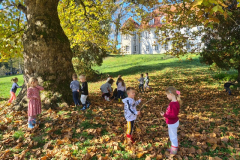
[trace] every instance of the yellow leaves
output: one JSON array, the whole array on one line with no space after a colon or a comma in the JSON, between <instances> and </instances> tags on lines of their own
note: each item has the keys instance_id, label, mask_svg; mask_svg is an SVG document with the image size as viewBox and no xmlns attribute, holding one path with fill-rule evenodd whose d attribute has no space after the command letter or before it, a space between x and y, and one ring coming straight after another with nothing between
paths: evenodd
<instances>
[{"instance_id":1,"label":"yellow leaves","mask_svg":"<svg viewBox=\"0 0 240 160\"><path fill-rule=\"evenodd\" d=\"M142 156L148 152L149 151L142 151L144 152L140 152L137 154L137 158L141 158Z\"/></svg>"}]
</instances>

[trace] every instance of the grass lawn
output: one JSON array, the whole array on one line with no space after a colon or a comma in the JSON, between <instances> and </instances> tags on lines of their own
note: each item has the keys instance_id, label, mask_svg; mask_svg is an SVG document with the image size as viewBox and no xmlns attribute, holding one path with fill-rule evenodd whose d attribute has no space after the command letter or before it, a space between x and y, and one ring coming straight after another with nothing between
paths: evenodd
<instances>
[{"instance_id":1,"label":"grass lawn","mask_svg":"<svg viewBox=\"0 0 240 160\"><path fill-rule=\"evenodd\" d=\"M6 99L10 98L10 90L12 86L12 84L11 79L17 77L18 79L18 84L20 87L23 83L23 75L15 75L11 76L4 76L0 77L0 98ZM19 93L21 89L17 89L16 95L18 95L18 93Z\"/></svg>"},{"instance_id":2,"label":"grass lawn","mask_svg":"<svg viewBox=\"0 0 240 160\"><path fill-rule=\"evenodd\" d=\"M116 81L117 75L122 74L127 86L137 87L138 83L136 79L140 77L140 73L148 72L150 77L150 85L153 89L142 94L137 93L136 98L143 98L143 103L155 96L156 98L144 106L135 124L134 135L136 139L135 145L130 145L125 141L126 123L124 118L122 104L116 101L106 102L100 97L99 88L107 80L89 83L90 99L92 103L89 110L81 111L73 106L67 107L61 107L55 110L42 108L42 114L38 116L41 124L36 126L34 130L29 131L27 128L27 111L12 111L11 107L4 106L0 106L0 149L0 159L11 159L15 158L32 159L51 159L55 160L62 159L124 159L128 160L133 159L165 159L169 158L169 153L165 151L170 145L167 126L165 122L160 115L160 111L165 111L169 103L165 93L166 86L174 86L181 91L181 98L184 102L181 106L179 115L180 123L178 134L180 148L174 159L182 159L189 160L198 159L229 160L240 159L240 131L239 124L240 116L239 112L240 100L239 91L233 89L234 96L229 96L223 90L223 82L213 78L214 72L209 70L207 66L200 63L197 56L192 56L192 62L184 59L180 61L176 58L167 57L163 55L130 55L128 56L110 56L105 59L103 65L99 67L95 67L100 73L112 75ZM114 83L113 88L117 87Z\"/></svg>"}]
</instances>

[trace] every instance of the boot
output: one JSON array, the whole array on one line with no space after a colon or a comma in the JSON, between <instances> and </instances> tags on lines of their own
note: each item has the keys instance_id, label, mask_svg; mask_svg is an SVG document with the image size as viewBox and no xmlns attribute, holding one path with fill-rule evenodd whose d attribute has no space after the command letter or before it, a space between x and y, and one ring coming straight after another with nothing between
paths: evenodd
<instances>
[{"instance_id":1,"label":"boot","mask_svg":"<svg viewBox=\"0 0 240 160\"><path fill-rule=\"evenodd\" d=\"M29 120L28 123L28 128L32 129L33 128L34 128L33 120Z\"/></svg>"},{"instance_id":2,"label":"boot","mask_svg":"<svg viewBox=\"0 0 240 160\"><path fill-rule=\"evenodd\" d=\"M84 103L82 110L81 108L82 112L84 110L86 110L86 105Z\"/></svg>"},{"instance_id":3,"label":"boot","mask_svg":"<svg viewBox=\"0 0 240 160\"><path fill-rule=\"evenodd\" d=\"M91 103L87 101L87 108L90 108L88 107L92 104Z\"/></svg>"},{"instance_id":4,"label":"boot","mask_svg":"<svg viewBox=\"0 0 240 160\"><path fill-rule=\"evenodd\" d=\"M166 149L170 152L170 154L176 155L178 150L178 147L173 146L172 145L170 149Z\"/></svg>"},{"instance_id":5,"label":"boot","mask_svg":"<svg viewBox=\"0 0 240 160\"><path fill-rule=\"evenodd\" d=\"M127 138L131 141L132 144L135 143L135 142L132 137L132 135L127 134Z\"/></svg>"},{"instance_id":6,"label":"boot","mask_svg":"<svg viewBox=\"0 0 240 160\"><path fill-rule=\"evenodd\" d=\"M120 103L121 102L121 98L118 98L118 102Z\"/></svg>"}]
</instances>

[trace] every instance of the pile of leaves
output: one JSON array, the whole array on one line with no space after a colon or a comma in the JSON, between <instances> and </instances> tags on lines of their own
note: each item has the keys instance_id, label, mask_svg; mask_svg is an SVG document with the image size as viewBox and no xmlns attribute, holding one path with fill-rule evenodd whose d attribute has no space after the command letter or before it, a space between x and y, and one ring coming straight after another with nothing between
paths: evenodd
<instances>
[{"instance_id":1,"label":"pile of leaves","mask_svg":"<svg viewBox=\"0 0 240 160\"><path fill-rule=\"evenodd\" d=\"M201 70L182 69L179 67L174 69L150 73L152 90L142 94L137 94L136 98L143 98L143 103L155 96L157 97L145 105L142 109L141 115L137 119L134 130L134 135L136 142L133 146L125 140L126 124L123 113L123 104L116 101L107 102L102 99L99 92L100 82L89 85L91 95L90 96L92 104L88 110L82 111L72 106L66 107L61 107L55 110L49 109L47 110L43 109L42 114L38 116L41 123L31 130L27 130L27 111L13 111L12 108L2 105L0 113L1 117L0 122L0 159L40 159L44 160L49 159L105 159L144 159L148 160L153 159L203 159L222 160L220 159L232 160L240 158L239 136L240 126L239 118L240 102L239 91L233 90L234 96L228 96L215 82L211 75ZM166 150L170 145L167 125L160 115L160 111L165 111L169 103L165 93L166 86L174 86L180 91L183 102L179 116L180 120L180 126L178 132L180 146L178 154L172 158ZM136 76L126 76L124 79L128 86L133 86L137 87Z\"/></svg>"}]
</instances>

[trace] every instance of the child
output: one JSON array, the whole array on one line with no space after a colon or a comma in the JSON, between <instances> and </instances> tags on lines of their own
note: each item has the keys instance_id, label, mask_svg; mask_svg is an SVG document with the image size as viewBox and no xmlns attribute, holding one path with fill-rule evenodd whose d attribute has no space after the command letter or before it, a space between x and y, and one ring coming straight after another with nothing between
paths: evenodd
<instances>
[{"instance_id":1,"label":"child","mask_svg":"<svg viewBox=\"0 0 240 160\"><path fill-rule=\"evenodd\" d=\"M74 74L72 76L73 81L70 83L70 87L72 90L73 98L75 105L75 107L80 105L79 95L79 91L80 85L78 80L77 82L77 76L78 75Z\"/></svg>"},{"instance_id":2,"label":"child","mask_svg":"<svg viewBox=\"0 0 240 160\"><path fill-rule=\"evenodd\" d=\"M115 88L113 92L113 96L109 99L113 99L117 100L118 95L117 88Z\"/></svg>"},{"instance_id":3,"label":"child","mask_svg":"<svg viewBox=\"0 0 240 160\"><path fill-rule=\"evenodd\" d=\"M112 79L112 76L110 75L108 75L107 82L111 79Z\"/></svg>"},{"instance_id":4,"label":"child","mask_svg":"<svg viewBox=\"0 0 240 160\"><path fill-rule=\"evenodd\" d=\"M84 110L88 108L89 108L90 104L91 103L87 101L88 93L88 86L85 75L81 75L79 78L81 83L82 83L81 88L81 102L83 106L84 107L80 110Z\"/></svg>"},{"instance_id":5,"label":"child","mask_svg":"<svg viewBox=\"0 0 240 160\"><path fill-rule=\"evenodd\" d=\"M40 90L44 90L44 88L38 85L38 79L34 78L30 78L28 83L27 90L27 98L29 99L28 108L28 128L33 128L36 123L36 121L37 115L41 113L41 103L40 94Z\"/></svg>"},{"instance_id":6,"label":"child","mask_svg":"<svg viewBox=\"0 0 240 160\"><path fill-rule=\"evenodd\" d=\"M166 113L162 112L160 114L165 117L166 121L166 122L168 125L168 131L171 143L171 148L167 151L170 151L170 154L176 154L178 150L178 144L177 131L179 124L179 120L178 116L181 102L180 95L180 91L176 90L176 88L172 87L168 87L166 91L167 97L171 101L168 107L167 108Z\"/></svg>"},{"instance_id":7,"label":"child","mask_svg":"<svg viewBox=\"0 0 240 160\"><path fill-rule=\"evenodd\" d=\"M230 87L231 85L235 85L230 81L228 81L228 82L224 84L224 88L227 90L225 91L229 93L229 95L232 95Z\"/></svg>"},{"instance_id":8,"label":"child","mask_svg":"<svg viewBox=\"0 0 240 160\"><path fill-rule=\"evenodd\" d=\"M143 74L142 73L140 79L136 79L138 80L140 84L139 85L139 89L142 94L142 90L144 92L143 86L144 82Z\"/></svg>"},{"instance_id":9,"label":"child","mask_svg":"<svg viewBox=\"0 0 240 160\"><path fill-rule=\"evenodd\" d=\"M110 94L112 91L112 87L111 86L113 83L114 82L113 79L110 79L110 80L101 86L100 89L102 93L102 97L107 101L111 101L109 100Z\"/></svg>"},{"instance_id":10,"label":"child","mask_svg":"<svg viewBox=\"0 0 240 160\"><path fill-rule=\"evenodd\" d=\"M135 89L132 87L128 87L127 90L127 95L129 96L121 101L124 103L124 114L125 118L127 121L127 131L126 135L129 141L130 140L133 144L134 142L134 141L132 137L132 133L134 125L134 121L136 120L138 114L139 115L140 113L141 112L136 110L136 106L141 102L141 99L140 99L137 101L134 100L135 94Z\"/></svg>"},{"instance_id":11,"label":"child","mask_svg":"<svg viewBox=\"0 0 240 160\"><path fill-rule=\"evenodd\" d=\"M149 79L148 73L146 73L146 77L144 79L145 83L144 88L146 91L146 88L152 89L151 88L150 86L148 86L150 80Z\"/></svg>"},{"instance_id":12,"label":"child","mask_svg":"<svg viewBox=\"0 0 240 160\"><path fill-rule=\"evenodd\" d=\"M116 85L118 85L118 81L120 77L121 78L123 77L120 75L118 75L118 78L116 82Z\"/></svg>"},{"instance_id":13,"label":"child","mask_svg":"<svg viewBox=\"0 0 240 160\"><path fill-rule=\"evenodd\" d=\"M123 79L122 78L118 78L118 83L117 88L118 96L117 96L120 103L122 101L120 100L124 98L124 94L126 90L126 87Z\"/></svg>"},{"instance_id":14,"label":"child","mask_svg":"<svg viewBox=\"0 0 240 160\"><path fill-rule=\"evenodd\" d=\"M17 90L17 88L22 88L22 86L18 86L17 81L18 83L18 78L16 77L14 78L12 78L11 81L15 83L12 84L12 87L10 91L11 96L8 102L8 106L9 105L13 102L12 101L16 99L16 95L15 94Z\"/></svg>"}]
</instances>

